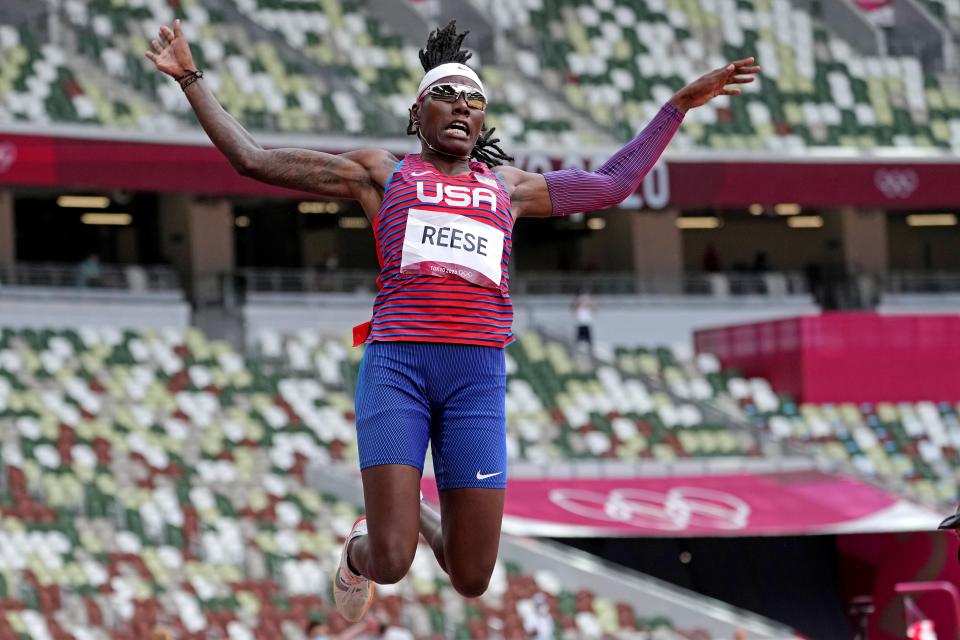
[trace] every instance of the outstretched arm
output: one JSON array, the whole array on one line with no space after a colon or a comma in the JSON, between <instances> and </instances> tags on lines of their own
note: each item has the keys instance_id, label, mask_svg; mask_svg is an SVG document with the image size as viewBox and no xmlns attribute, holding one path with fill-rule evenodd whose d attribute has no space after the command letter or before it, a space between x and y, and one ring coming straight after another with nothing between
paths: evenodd
<instances>
[{"instance_id":1,"label":"outstretched arm","mask_svg":"<svg viewBox=\"0 0 960 640\"><path fill-rule=\"evenodd\" d=\"M699 106L720 95L739 95L740 88L726 88L727 85L749 83L760 70L752 57L728 64L705 75L681 89L658 113L654 119L636 137L596 171L588 172L577 169L567 169L540 174L533 174L510 167L498 168L498 172L510 189L514 217L564 215L605 208L619 204L637 189L645 176L658 160L678 129L687 110Z\"/></svg>"},{"instance_id":2,"label":"outstretched arm","mask_svg":"<svg viewBox=\"0 0 960 640\"><path fill-rule=\"evenodd\" d=\"M302 149L263 149L251 136L221 105L207 85L201 81L185 82L196 70L188 44L177 20L172 29L163 25L153 43L154 52L145 53L158 69L180 82L200 124L210 139L239 173L275 185L320 194L325 196L360 200L369 214L369 205L376 211L377 200L397 161L391 154L383 150L368 149L337 155Z\"/></svg>"}]
</instances>

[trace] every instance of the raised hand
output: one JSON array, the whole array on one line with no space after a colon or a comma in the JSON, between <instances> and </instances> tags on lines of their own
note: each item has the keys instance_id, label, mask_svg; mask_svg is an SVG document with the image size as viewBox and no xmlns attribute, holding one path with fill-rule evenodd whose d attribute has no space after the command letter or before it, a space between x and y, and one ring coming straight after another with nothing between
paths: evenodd
<instances>
[{"instance_id":1,"label":"raised hand","mask_svg":"<svg viewBox=\"0 0 960 640\"><path fill-rule=\"evenodd\" d=\"M674 95L671 101L675 106L685 111L702 105L714 98L721 95L738 95L742 93L741 89L737 87L726 88L730 85L737 85L753 82L756 76L761 70L760 66L754 65L754 57L739 60L707 73L684 87Z\"/></svg>"},{"instance_id":2,"label":"raised hand","mask_svg":"<svg viewBox=\"0 0 960 640\"><path fill-rule=\"evenodd\" d=\"M189 46L181 31L180 19L174 21L172 30L165 25L159 29L158 38L152 41L154 51L145 53L146 57L151 60L160 71L176 79L181 78L196 69Z\"/></svg>"}]
</instances>

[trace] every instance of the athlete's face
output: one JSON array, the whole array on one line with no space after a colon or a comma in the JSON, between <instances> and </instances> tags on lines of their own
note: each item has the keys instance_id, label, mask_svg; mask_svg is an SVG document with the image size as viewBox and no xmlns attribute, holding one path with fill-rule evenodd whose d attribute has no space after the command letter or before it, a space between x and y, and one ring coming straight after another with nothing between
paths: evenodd
<instances>
[{"instance_id":1,"label":"athlete's face","mask_svg":"<svg viewBox=\"0 0 960 640\"><path fill-rule=\"evenodd\" d=\"M465 95L461 93L454 102L437 99L428 94L426 97L412 107L412 114L415 123L419 122L420 133L429 144L442 151L457 156L469 156L481 132L484 120L484 111L468 107ZM434 85L455 83L480 88L471 80L463 76L450 76L437 81Z\"/></svg>"}]
</instances>

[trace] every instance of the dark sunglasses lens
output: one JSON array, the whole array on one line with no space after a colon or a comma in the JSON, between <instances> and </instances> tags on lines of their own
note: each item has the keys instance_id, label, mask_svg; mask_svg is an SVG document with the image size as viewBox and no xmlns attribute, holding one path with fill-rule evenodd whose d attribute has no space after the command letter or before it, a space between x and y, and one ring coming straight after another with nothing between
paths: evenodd
<instances>
[{"instance_id":1,"label":"dark sunglasses lens","mask_svg":"<svg viewBox=\"0 0 960 640\"><path fill-rule=\"evenodd\" d=\"M462 93L461 88L447 84L442 84L431 87L429 92L432 97L445 101L456 101ZM470 93L464 93L467 104L472 109L484 111L487 103L485 96L481 93L475 91Z\"/></svg>"},{"instance_id":2,"label":"dark sunglasses lens","mask_svg":"<svg viewBox=\"0 0 960 640\"><path fill-rule=\"evenodd\" d=\"M455 88L450 85L436 85L430 88L430 94L435 97L440 99L451 100L456 98L458 94Z\"/></svg>"}]
</instances>

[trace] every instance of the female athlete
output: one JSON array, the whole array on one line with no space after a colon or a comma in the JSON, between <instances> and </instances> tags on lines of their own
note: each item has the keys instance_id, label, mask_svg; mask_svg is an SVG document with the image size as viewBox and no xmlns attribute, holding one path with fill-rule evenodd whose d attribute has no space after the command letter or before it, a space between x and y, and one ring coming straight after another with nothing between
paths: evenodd
<instances>
[{"instance_id":1,"label":"female athlete","mask_svg":"<svg viewBox=\"0 0 960 640\"><path fill-rule=\"evenodd\" d=\"M509 159L483 124L488 94L476 72L464 64L470 58L453 23L432 33L420 55L425 73L411 109L407 133L419 137L422 151L399 160L386 150L362 149L336 155L301 149L263 149L220 105L195 66L178 22L161 28L148 58L180 83L203 129L238 172L266 183L359 202L373 227L381 270L371 321L354 329L356 343L366 343L356 394L358 439L366 515L356 523L345 543L334 584L336 606L347 620L358 621L373 600L373 583L394 583L407 574L422 532L458 593L472 598L485 592L497 557L506 482L504 347L511 341L512 308L508 287L512 227L517 218L558 216L615 206L634 193L678 129L686 111L721 95L739 95L737 85L751 82L760 69L748 57L706 74L677 92L642 132L595 172L566 169L539 175L501 164ZM431 444L440 500L440 515L420 502L419 489L428 440Z\"/></svg>"}]
</instances>

